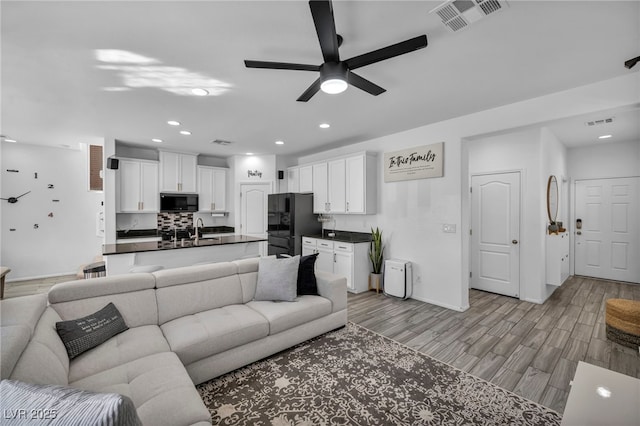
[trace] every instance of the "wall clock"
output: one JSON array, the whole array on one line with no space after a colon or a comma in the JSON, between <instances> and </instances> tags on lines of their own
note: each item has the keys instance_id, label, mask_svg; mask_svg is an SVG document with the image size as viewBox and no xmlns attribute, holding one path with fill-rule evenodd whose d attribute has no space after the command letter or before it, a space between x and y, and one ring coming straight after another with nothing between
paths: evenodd
<instances>
[{"instance_id":1,"label":"wall clock","mask_svg":"<svg viewBox=\"0 0 640 426\"><path fill-rule=\"evenodd\" d=\"M28 191L16 197L2 198L0 198L0 200L5 200L9 202L7 203L13 204L18 202L19 198L23 197L23 196L28 194L32 191Z\"/></svg>"}]
</instances>

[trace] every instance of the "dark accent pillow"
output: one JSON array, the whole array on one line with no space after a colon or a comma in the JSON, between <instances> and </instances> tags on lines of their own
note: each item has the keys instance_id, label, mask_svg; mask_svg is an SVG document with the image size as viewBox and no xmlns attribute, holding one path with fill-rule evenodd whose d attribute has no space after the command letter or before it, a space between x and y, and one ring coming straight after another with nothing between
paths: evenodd
<instances>
[{"instance_id":1,"label":"dark accent pillow","mask_svg":"<svg viewBox=\"0 0 640 426\"><path fill-rule=\"evenodd\" d=\"M56 330L64 344L70 360L87 351L103 343L112 337L129 329L120 313L113 303L109 303L108 305L93 314L77 319L59 322L56 323Z\"/></svg>"},{"instance_id":2,"label":"dark accent pillow","mask_svg":"<svg viewBox=\"0 0 640 426\"><path fill-rule=\"evenodd\" d=\"M318 295L317 282L315 275L315 263L319 253L309 255L300 257L297 281L297 295Z\"/></svg>"}]
</instances>

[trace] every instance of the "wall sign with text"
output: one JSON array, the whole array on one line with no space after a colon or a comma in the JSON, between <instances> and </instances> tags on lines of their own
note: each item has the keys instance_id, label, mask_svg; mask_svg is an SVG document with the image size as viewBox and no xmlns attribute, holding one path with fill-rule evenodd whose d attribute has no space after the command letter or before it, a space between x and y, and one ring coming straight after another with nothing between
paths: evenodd
<instances>
[{"instance_id":1,"label":"wall sign with text","mask_svg":"<svg viewBox=\"0 0 640 426\"><path fill-rule=\"evenodd\" d=\"M390 182L438 177L443 177L443 162L444 142L392 152L384 153L384 182Z\"/></svg>"}]
</instances>

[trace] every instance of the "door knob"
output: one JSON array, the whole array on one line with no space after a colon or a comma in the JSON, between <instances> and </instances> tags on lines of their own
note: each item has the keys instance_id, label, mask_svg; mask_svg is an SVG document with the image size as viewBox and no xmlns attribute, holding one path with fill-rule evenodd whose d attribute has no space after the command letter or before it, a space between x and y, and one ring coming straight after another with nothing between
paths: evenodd
<instances>
[{"instance_id":1,"label":"door knob","mask_svg":"<svg viewBox=\"0 0 640 426\"><path fill-rule=\"evenodd\" d=\"M514 240L516 239L512 240L512 244L518 244L518 240Z\"/></svg>"},{"instance_id":2,"label":"door knob","mask_svg":"<svg viewBox=\"0 0 640 426\"><path fill-rule=\"evenodd\" d=\"M581 235L582 234L581 231L577 231L576 233L577 235Z\"/></svg>"}]
</instances>

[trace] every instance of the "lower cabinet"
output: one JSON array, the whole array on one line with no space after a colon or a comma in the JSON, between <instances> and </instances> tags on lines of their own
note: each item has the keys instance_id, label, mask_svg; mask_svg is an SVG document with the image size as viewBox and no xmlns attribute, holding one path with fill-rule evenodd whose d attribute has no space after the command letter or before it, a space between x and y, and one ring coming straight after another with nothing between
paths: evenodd
<instances>
[{"instance_id":1,"label":"lower cabinet","mask_svg":"<svg viewBox=\"0 0 640 426\"><path fill-rule=\"evenodd\" d=\"M570 240L568 231L560 234L546 235L546 284L559 286L570 276L569 257Z\"/></svg>"},{"instance_id":2,"label":"lower cabinet","mask_svg":"<svg viewBox=\"0 0 640 426\"><path fill-rule=\"evenodd\" d=\"M367 254L368 252L368 243L347 243L338 241L303 237L303 246L302 255L318 254L316 262L316 270L329 272L338 275L346 277L347 281L347 289L349 292L356 293L367 291L368 287L369 262Z\"/></svg>"}]
</instances>

